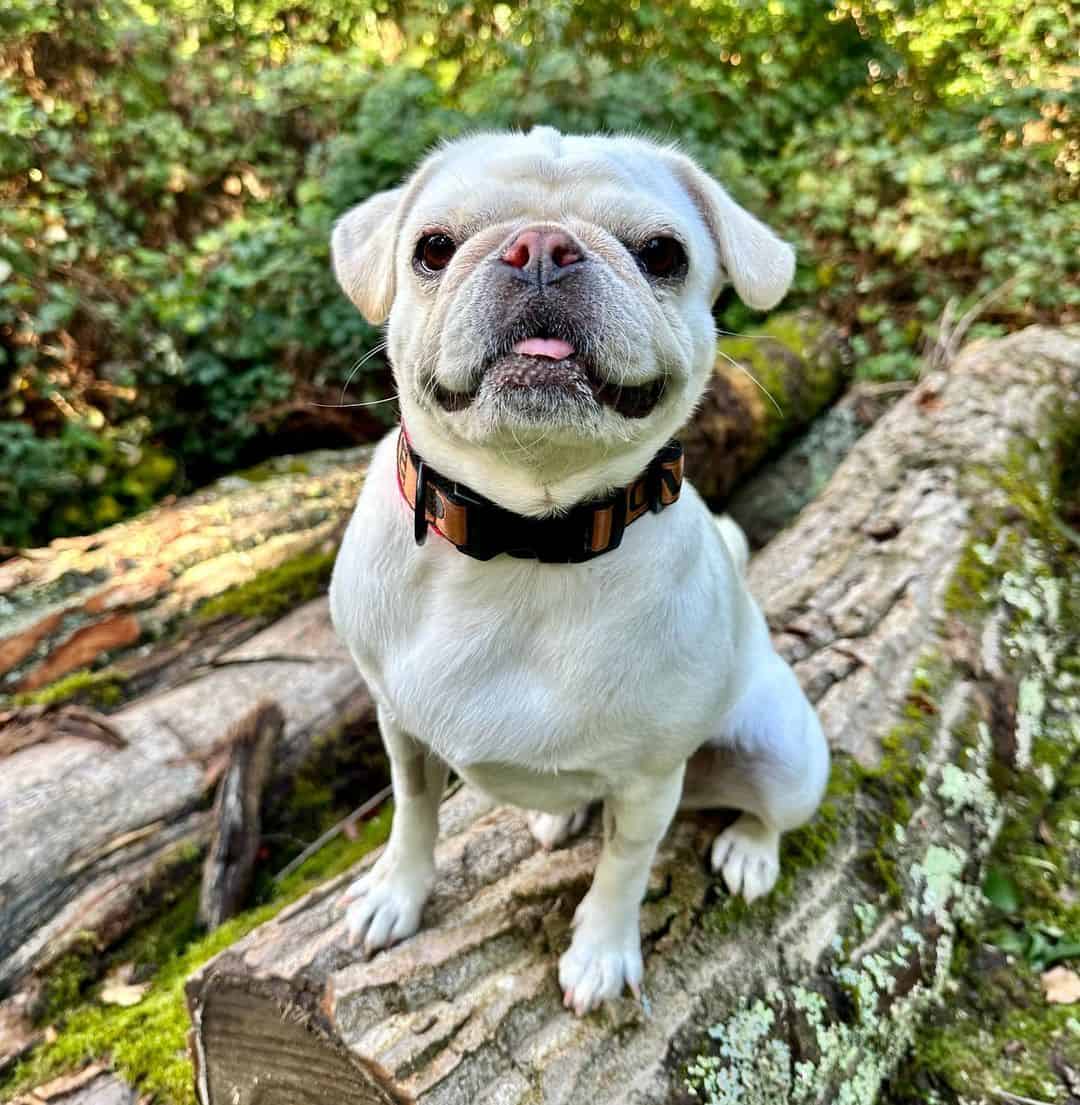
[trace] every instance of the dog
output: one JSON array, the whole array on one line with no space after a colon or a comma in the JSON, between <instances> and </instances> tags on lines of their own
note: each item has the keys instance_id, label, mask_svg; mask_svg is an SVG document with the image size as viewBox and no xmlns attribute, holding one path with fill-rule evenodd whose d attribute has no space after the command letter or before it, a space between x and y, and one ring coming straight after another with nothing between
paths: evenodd
<instances>
[{"instance_id":1,"label":"dog","mask_svg":"<svg viewBox=\"0 0 1080 1105\"><path fill-rule=\"evenodd\" d=\"M402 186L374 195L342 216L332 232L332 263L341 287L371 324L384 323L403 422L377 446L334 568L329 597L334 623L374 696L392 776L396 815L382 857L344 893L348 938L369 955L416 932L433 883L439 805L450 769L500 802L522 807L541 846L555 848L582 827L589 804L603 801L603 845L591 886L576 911L572 939L557 968L565 1001L579 1016L643 983L638 914L656 849L679 807L729 807L740 814L712 845L711 861L731 892L753 901L777 880L779 835L809 820L821 800L830 763L822 730L790 667L774 652L764 619L744 582L746 541L730 519L718 524L690 484L682 483L675 434L691 415L709 381L715 359L714 301L728 284L751 308L768 309L785 295L794 273L794 251L682 152L638 137L572 136L538 126L528 133L481 133L453 141L432 152Z\"/></svg>"}]
</instances>

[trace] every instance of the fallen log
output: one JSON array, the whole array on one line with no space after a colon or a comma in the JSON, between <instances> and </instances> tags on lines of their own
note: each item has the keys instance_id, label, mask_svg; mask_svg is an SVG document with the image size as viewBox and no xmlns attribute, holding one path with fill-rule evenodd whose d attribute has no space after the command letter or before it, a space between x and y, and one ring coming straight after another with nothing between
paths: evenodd
<instances>
[{"instance_id":1,"label":"fallen log","mask_svg":"<svg viewBox=\"0 0 1080 1105\"><path fill-rule=\"evenodd\" d=\"M273 787L287 790L300 765L310 756L326 754L316 741L336 731L360 733L354 756L365 755L364 734L376 748L372 702L329 622L325 599L316 599L218 658L214 667L196 679L141 699L108 716L108 726L120 739L112 744L66 735L22 745L0 765L0 999L0 1024L16 1013L23 1024L34 1015L25 996L61 957L78 948L104 950L154 910L159 890L196 873L215 821L207 803L229 754L229 733L261 699L274 699L285 719L275 758ZM14 1050L20 1034L12 1027L7 1034Z\"/></svg>"},{"instance_id":2,"label":"fallen log","mask_svg":"<svg viewBox=\"0 0 1080 1105\"><path fill-rule=\"evenodd\" d=\"M769 898L750 907L727 898L702 861L715 822L681 815L661 848L643 912L646 1002L621 1001L581 1021L562 1008L555 965L598 854L598 827L555 854L537 850L519 811L489 808L468 790L443 804L436 891L420 934L366 962L346 944L337 894L374 857L295 904L203 967L187 984L198 1095L203 1105L246 1105L257 1102L452 1105L731 1103L869 1102L945 985L958 926L980 907L981 865L1001 819L997 783L1030 771L1052 780L1062 749L1043 746L1042 729L1080 744L1068 659L1078 628L1063 625L1066 586L1076 589L1052 518L1062 435L1074 434L1080 418L1080 333L1033 328L1011 338L970 347L951 370L928 375L857 443L819 499L753 561L749 574L780 647L816 703L836 754L830 792L815 823L785 839L782 882Z\"/></svg>"},{"instance_id":3,"label":"fallen log","mask_svg":"<svg viewBox=\"0 0 1080 1105\"><path fill-rule=\"evenodd\" d=\"M366 469L367 448L280 458L246 474L227 477L198 493L92 535L55 541L48 548L29 551L0 564L0 692L35 695L67 678L66 694L81 689L72 677L84 674L82 693L92 700L127 700L185 677L214 654L321 589L328 576L338 540L353 506ZM761 334L720 341L713 387L685 436L689 468L700 490L712 499L724 494L776 444L810 421L843 387L847 374L842 344L835 331L809 315L775 316ZM224 614L242 615L245 625L220 624ZM256 590L243 601L234 601L238 587ZM776 397L777 406L763 395L762 386Z\"/></svg>"},{"instance_id":4,"label":"fallen log","mask_svg":"<svg viewBox=\"0 0 1080 1105\"><path fill-rule=\"evenodd\" d=\"M834 404L812 422L806 431L774 458L766 461L747 479L737 485L731 495L723 499L722 509L736 520L746 535L752 549L759 550L795 519L799 512L820 494L837 468L859 439L899 398L914 386L911 382L883 383L862 382L854 385Z\"/></svg>"},{"instance_id":5,"label":"fallen log","mask_svg":"<svg viewBox=\"0 0 1080 1105\"><path fill-rule=\"evenodd\" d=\"M215 928L244 908L251 885L260 839L262 798L275 750L284 726L284 717L276 702L262 702L240 720L226 738L228 760L219 783L212 813L213 834L203 866L199 908L199 920L209 929Z\"/></svg>"}]
</instances>

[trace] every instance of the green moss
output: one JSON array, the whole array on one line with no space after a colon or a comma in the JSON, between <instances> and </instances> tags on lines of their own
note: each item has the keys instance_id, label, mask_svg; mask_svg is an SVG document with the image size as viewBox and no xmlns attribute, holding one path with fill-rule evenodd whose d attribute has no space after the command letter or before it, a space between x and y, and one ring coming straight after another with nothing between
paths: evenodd
<instances>
[{"instance_id":1,"label":"green moss","mask_svg":"<svg viewBox=\"0 0 1080 1105\"><path fill-rule=\"evenodd\" d=\"M113 668L106 668L96 671L85 669L77 671L33 692L20 693L12 696L11 701L16 705L47 705L75 701L105 709L119 705L124 697L126 675Z\"/></svg>"},{"instance_id":2,"label":"green moss","mask_svg":"<svg viewBox=\"0 0 1080 1105\"><path fill-rule=\"evenodd\" d=\"M346 870L387 838L392 812L389 807L363 826L355 841L338 838L277 886L274 900L238 916L208 935L191 940L192 900L190 894L160 921L156 937L140 935L116 952L117 961L139 961L140 956L165 956L156 966L150 990L139 1004L126 1008L104 1005L93 996L68 1011L59 1026L59 1035L53 1043L40 1046L0 1081L0 1101L5 1101L35 1085L94 1060L111 1061L122 1077L162 1105L194 1105L193 1072L186 1051L186 1035L189 1025L183 993L184 982L193 971L316 885Z\"/></svg>"},{"instance_id":3,"label":"green moss","mask_svg":"<svg viewBox=\"0 0 1080 1105\"><path fill-rule=\"evenodd\" d=\"M197 610L197 618L207 621L230 616L246 617L275 618L322 593L330 576L335 558L335 552L311 551L294 558L210 599Z\"/></svg>"},{"instance_id":4,"label":"green moss","mask_svg":"<svg viewBox=\"0 0 1080 1105\"><path fill-rule=\"evenodd\" d=\"M251 483L262 483L280 476L290 474L306 475L310 474L310 467L301 456L271 458L261 463L234 473L234 478L239 478Z\"/></svg>"},{"instance_id":5,"label":"green moss","mask_svg":"<svg viewBox=\"0 0 1080 1105\"><path fill-rule=\"evenodd\" d=\"M78 1003L85 987L95 978L96 941L92 933L83 933L77 936L72 949L54 964L43 983L40 1001L35 1011L35 1021L40 1024L49 1024L62 1012Z\"/></svg>"},{"instance_id":6,"label":"green moss","mask_svg":"<svg viewBox=\"0 0 1080 1105\"><path fill-rule=\"evenodd\" d=\"M1029 962L1021 950L1029 935L1061 932L1067 939L1080 940L1080 907L1070 891L1080 873L1076 850L1080 813L1080 758L1054 787L1060 797L1047 797L1033 777L1011 798L1013 814L1000 834L989 863L1006 871L1018 890L1019 908L1009 914L991 907L983 923L959 947L952 966L957 988L949 1003L921 1033L911 1058L894 1078L885 1099L891 1105L914 1105L927 1100L928 1090L935 1089L941 1101L991 1102L994 1088L1005 1085L1014 1094L1049 1102L1064 1100L1065 1087L1054 1071L1054 1061L1080 1068L1080 1021L1075 1007L1048 1004L1041 993L1038 964Z\"/></svg>"},{"instance_id":7,"label":"green moss","mask_svg":"<svg viewBox=\"0 0 1080 1105\"><path fill-rule=\"evenodd\" d=\"M771 450L781 441L793 424L803 424L824 408L843 386L843 373L837 371L834 357L820 355L824 326L818 318L801 313L784 313L771 316L755 334L723 337L718 342L718 351L744 366L776 404L766 401L764 405L765 422L763 452ZM800 361L800 372L795 376L784 363L793 359ZM797 379L798 387L790 386Z\"/></svg>"}]
</instances>

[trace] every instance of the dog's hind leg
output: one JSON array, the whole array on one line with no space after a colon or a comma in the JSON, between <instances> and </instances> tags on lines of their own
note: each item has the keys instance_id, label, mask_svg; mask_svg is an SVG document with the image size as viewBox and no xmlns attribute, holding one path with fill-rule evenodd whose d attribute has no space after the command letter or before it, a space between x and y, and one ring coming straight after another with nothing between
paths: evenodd
<instances>
[{"instance_id":1,"label":"dog's hind leg","mask_svg":"<svg viewBox=\"0 0 1080 1105\"><path fill-rule=\"evenodd\" d=\"M829 753L817 716L802 692L789 665L770 650L768 661L761 666L744 695L724 720L718 739L700 748L688 765L682 805L691 808L722 807L741 811L741 816L714 840L711 856L713 870L721 872L729 891L751 901L771 890L779 874L779 835L810 820L820 801L828 778Z\"/></svg>"},{"instance_id":2,"label":"dog's hind leg","mask_svg":"<svg viewBox=\"0 0 1080 1105\"><path fill-rule=\"evenodd\" d=\"M381 856L369 871L347 889L340 900L348 905L346 925L351 944L362 944L367 955L410 936L418 930L421 912L434 884L434 850L438 829L438 811L448 775L447 765L400 728L387 710L378 708L379 727L390 759L395 807L390 837Z\"/></svg>"}]
</instances>

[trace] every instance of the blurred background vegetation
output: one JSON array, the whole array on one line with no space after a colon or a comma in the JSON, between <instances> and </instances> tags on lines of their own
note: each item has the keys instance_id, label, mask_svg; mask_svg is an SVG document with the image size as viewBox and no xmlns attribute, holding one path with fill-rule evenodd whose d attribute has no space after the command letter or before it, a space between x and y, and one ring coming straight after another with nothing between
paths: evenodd
<instances>
[{"instance_id":1,"label":"blurred background vegetation","mask_svg":"<svg viewBox=\"0 0 1080 1105\"><path fill-rule=\"evenodd\" d=\"M379 341L337 290L328 269L328 231L335 216L371 192L397 183L433 142L470 129L550 123L566 130L634 130L681 142L749 206L799 245L800 265L791 304L815 305L845 330L862 377L910 377L950 297L966 305L997 289L980 325L985 333L1080 317L1080 145L1076 10L1071 0L473 0L423 0L419 3L246 0L7 0L0 17L0 545L26 544L99 528L155 500L271 454L370 438L394 417L394 405L335 409L350 371ZM386 365L377 353L356 373L344 401L362 403L391 394ZM739 331L755 321L736 301L718 304L719 325Z\"/></svg>"}]
</instances>

